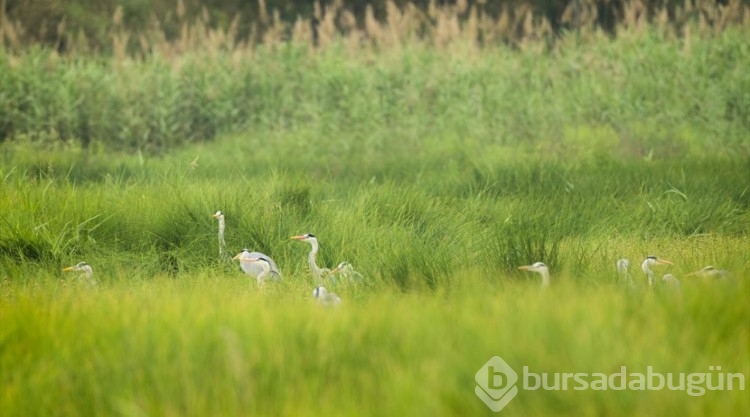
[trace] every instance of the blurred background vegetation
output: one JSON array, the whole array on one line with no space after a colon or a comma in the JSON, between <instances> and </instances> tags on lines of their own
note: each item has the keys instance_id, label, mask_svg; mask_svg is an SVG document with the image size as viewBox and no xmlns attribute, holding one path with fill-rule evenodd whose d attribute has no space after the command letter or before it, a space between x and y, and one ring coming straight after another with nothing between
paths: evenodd
<instances>
[{"instance_id":1,"label":"blurred background vegetation","mask_svg":"<svg viewBox=\"0 0 750 417\"><path fill-rule=\"evenodd\" d=\"M619 26L655 22L668 26L680 35L690 23L700 21L702 26L718 30L748 21L750 9L748 0L502 0L325 0L315 1L267 0L250 1L240 0L52 0L43 1L2 0L3 45L16 48L38 43L57 48L61 52L69 51L73 42L79 51L83 40L91 51L112 52L114 45L111 39L118 33L126 32L133 35L128 41L132 50L144 48L143 38L156 31L167 41L175 41L185 34L186 25L197 23L209 30L231 30L233 43L261 42L269 36L289 39L293 37L295 25L304 24L329 36L336 32L343 36L357 31L369 39L377 35L374 26L408 22L409 36L430 37L443 24L478 25L473 34L479 42L515 42L531 36L554 37L564 30L597 28L613 35Z\"/></svg>"},{"instance_id":2,"label":"blurred background vegetation","mask_svg":"<svg viewBox=\"0 0 750 417\"><path fill-rule=\"evenodd\" d=\"M315 139L346 131L345 149L359 143L370 151L383 142L372 134L398 135L397 143L419 143L426 137L466 136L485 148L488 144L530 144L549 140L549 149L565 145L562 136L579 136L580 130L596 132L597 140L614 141L629 154L644 157L660 146L669 154L702 153L721 144L747 150L746 132L750 127L750 77L744 67L750 55L750 7L745 1L610 1L576 0L483 2L325 1L321 2L156 0L102 1L33 1L1 0L0 85L0 143L31 142L42 146L74 143L89 151L120 150L160 153L175 146L211 140L223 132L308 132ZM687 153L679 143L693 143ZM600 148L615 149L615 144L607 143Z\"/></svg>"}]
</instances>

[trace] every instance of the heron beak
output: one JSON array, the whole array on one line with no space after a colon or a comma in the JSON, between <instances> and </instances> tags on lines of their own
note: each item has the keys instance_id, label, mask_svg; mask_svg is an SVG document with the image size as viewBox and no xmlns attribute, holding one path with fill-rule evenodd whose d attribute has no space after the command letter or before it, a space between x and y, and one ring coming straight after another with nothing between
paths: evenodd
<instances>
[{"instance_id":1,"label":"heron beak","mask_svg":"<svg viewBox=\"0 0 750 417\"><path fill-rule=\"evenodd\" d=\"M236 260L239 259L242 254L241 252L240 254L237 254L234 258L233 256L232 260Z\"/></svg>"},{"instance_id":2,"label":"heron beak","mask_svg":"<svg viewBox=\"0 0 750 417\"><path fill-rule=\"evenodd\" d=\"M213 214L212 217L214 218L218 218L220 217L216 214Z\"/></svg>"},{"instance_id":3,"label":"heron beak","mask_svg":"<svg viewBox=\"0 0 750 417\"><path fill-rule=\"evenodd\" d=\"M73 266L69 267L67 267L62 270L64 271L72 271L76 268Z\"/></svg>"},{"instance_id":4,"label":"heron beak","mask_svg":"<svg viewBox=\"0 0 750 417\"><path fill-rule=\"evenodd\" d=\"M693 276L697 275L702 271L698 270L700 271L696 271L686 274L686 278L688 276Z\"/></svg>"},{"instance_id":5,"label":"heron beak","mask_svg":"<svg viewBox=\"0 0 750 417\"><path fill-rule=\"evenodd\" d=\"M290 239L299 240L301 240L305 238L305 236L304 235L300 235L298 236L294 236L290 237Z\"/></svg>"},{"instance_id":6,"label":"heron beak","mask_svg":"<svg viewBox=\"0 0 750 417\"><path fill-rule=\"evenodd\" d=\"M661 259L657 259L657 262L661 264L664 264L673 265L673 263L667 260Z\"/></svg>"},{"instance_id":7,"label":"heron beak","mask_svg":"<svg viewBox=\"0 0 750 417\"><path fill-rule=\"evenodd\" d=\"M337 267L335 268L329 272L331 273L329 274L335 274L339 272L343 268Z\"/></svg>"},{"instance_id":8,"label":"heron beak","mask_svg":"<svg viewBox=\"0 0 750 417\"><path fill-rule=\"evenodd\" d=\"M520 270L529 270L530 268L530 266L521 266L517 268Z\"/></svg>"}]
</instances>

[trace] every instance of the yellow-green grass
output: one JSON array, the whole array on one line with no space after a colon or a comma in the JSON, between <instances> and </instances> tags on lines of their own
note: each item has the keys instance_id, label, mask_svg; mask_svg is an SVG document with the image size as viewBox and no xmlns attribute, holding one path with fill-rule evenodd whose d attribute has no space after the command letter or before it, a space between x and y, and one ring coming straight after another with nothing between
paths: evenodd
<instances>
[{"instance_id":1,"label":"yellow-green grass","mask_svg":"<svg viewBox=\"0 0 750 417\"><path fill-rule=\"evenodd\" d=\"M403 293L388 285L357 299L342 291L343 303L336 309L323 308L312 301L308 277L288 277L288 283L259 290L239 273L202 273L113 280L109 271L99 271L100 284L93 288L71 276L41 273L30 283L6 279L3 285L0 365L2 369L2 406L5 415L336 415L447 415L492 414L474 394L474 374L491 356L499 355L520 373L525 365L534 373L618 373L624 365L629 373L646 373L649 365L657 373L709 373L709 366L721 366L722 372L741 373L747 378L750 307L746 275L734 286L684 279L682 294L638 288L629 290L609 282L595 287L579 286L570 274L553 274L553 285L546 291L516 275L485 282L465 273L450 286L434 292ZM522 390L502 413L506 415L742 415L748 411L748 395L735 384L733 391L707 391L701 396L689 396L685 390L626 391Z\"/></svg>"}]
</instances>

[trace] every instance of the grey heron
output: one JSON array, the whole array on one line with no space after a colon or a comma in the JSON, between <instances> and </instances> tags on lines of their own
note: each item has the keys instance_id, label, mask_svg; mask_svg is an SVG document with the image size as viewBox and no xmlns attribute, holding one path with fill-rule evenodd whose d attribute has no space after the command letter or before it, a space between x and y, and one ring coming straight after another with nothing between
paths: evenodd
<instances>
[{"instance_id":1,"label":"grey heron","mask_svg":"<svg viewBox=\"0 0 750 417\"><path fill-rule=\"evenodd\" d=\"M86 279L91 285L96 285L96 281L92 278L93 274L93 270L91 266L86 262L80 262L73 266L67 267L63 269L64 272L75 271L83 273L80 276Z\"/></svg>"},{"instance_id":2,"label":"grey heron","mask_svg":"<svg viewBox=\"0 0 750 417\"><path fill-rule=\"evenodd\" d=\"M673 274L667 274L662 277L662 280L668 290L673 291L680 291L681 287L680 282Z\"/></svg>"},{"instance_id":3,"label":"grey heron","mask_svg":"<svg viewBox=\"0 0 750 417\"><path fill-rule=\"evenodd\" d=\"M731 273L726 270L717 268L714 266L709 265L697 271L691 272L685 276L696 276L704 278L727 279L731 278Z\"/></svg>"},{"instance_id":4,"label":"grey heron","mask_svg":"<svg viewBox=\"0 0 750 417\"><path fill-rule=\"evenodd\" d=\"M292 236L291 239L307 242L311 245L311 251L309 252L308 259L310 270L315 281L319 282L323 276L326 276L331 273L331 270L327 268L319 268L316 262L316 256L319 250L319 244L316 236L310 233L307 233L303 235Z\"/></svg>"},{"instance_id":5,"label":"grey heron","mask_svg":"<svg viewBox=\"0 0 750 417\"><path fill-rule=\"evenodd\" d=\"M220 258L223 257L225 251L226 245L224 238L225 223L225 219L224 215L222 211L218 211L211 217L218 219L218 232L219 250L219 254Z\"/></svg>"},{"instance_id":6,"label":"grey heron","mask_svg":"<svg viewBox=\"0 0 750 417\"><path fill-rule=\"evenodd\" d=\"M541 286L544 288L550 285L550 277L548 267L542 262L537 262L531 265L521 266L517 269L533 272L539 273L542 277L542 282Z\"/></svg>"},{"instance_id":7,"label":"grey heron","mask_svg":"<svg viewBox=\"0 0 750 417\"><path fill-rule=\"evenodd\" d=\"M628 259L623 258L616 261L616 268L618 273L622 279L624 281L629 284L632 284L632 279L631 275L629 271L630 263Z\"/></svg>"},{"instance_id":8,"label":"grey heron","mask_svg":"<svg viewBox=\"0 0 750 417\"><path fill-rule=\"evenodd\" d=\"M334 274L339 274L347 280L355 282L362 282L363 278L362 274L355 270L353 266L349 262L345 261L342 262L335 268L329 273Z\"/></svg>"},{"instance_id":9,"label":"grey heron","mask_svg":"<svg viewBox=\"0 0 750 417\"><path fill-rule=\"evenodd\" d=\"M260 262L247 262L248 260L255 259L264 259L263 263L267 263L269 267L269 271L267 271L268 276L277 279L281 279L281 274L276 264L271 257L259 252L250 252L249 249L245 248L232 259L240 261L240 269L248 275L257 279L265 272L264 265Z\"/></svg>"},{"instance_id":10,"label":"grey heron","mask_svg":"<svg viewBox=\"0 0 750 417\"><path fill-rule=\"evenodd\" d=\"M665 264L668 265L673 265L673 263L667 260L661 259L653 255L648 255L643 261L641 265L642 271L647 275L648 279L649 286L652 287L654 286L654 271L650 269L652 266Z\"/></svg>"},{"instance_id":11,"label":"grey heron","mask_svg":"<svg viewBox=\"0 0 750 417\"><path fill-rule=\"evenodd\" d=\"M341 303L341 299L334 293L328 292L323 286L319 286L314 289L313 294L313 298L317 300L320 304L328 307L332 306L336 306Z\"/></svg>"}]
</instances>

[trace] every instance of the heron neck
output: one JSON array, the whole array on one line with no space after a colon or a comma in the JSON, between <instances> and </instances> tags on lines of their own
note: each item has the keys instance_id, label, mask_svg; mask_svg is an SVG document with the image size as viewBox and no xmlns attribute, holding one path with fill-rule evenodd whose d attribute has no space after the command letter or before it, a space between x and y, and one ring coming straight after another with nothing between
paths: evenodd
<instances>
[{"instance_id":1,"label":"heron neck","mask_svg":"<svg viewBox=\"0 0 750 417\"><path fill-rule=\"evenodd\" d=\"M647 265L644 269L644 271L647 275L650 288L654 286L654 273Z\"/></svg>"},{"instance_id":2,"label":"heron neck","mask_svg":"<svg viewBox=\"0 0 750 417\"><path fill-rule=\"evenodd\" d=\"M547 270L543 270L539 272L542 276L542 287L546 287L549 286L550 282L550 278L549 271Z\"/></svg>"},{"instance_id":3,"label":"heron neck","mask_svg":"<svg viewBox=\"0 0 750 417\"><path fill-rule=\"evenodd\" d=\"M315 251L311 251L309 255L309 265L312 273L315 278L320 278L321 272L319 267L317 266L316 261L316 253Z\"/></svg>"},{"instance_id":4,"label":"heron neck","mask_svg":"<svg viewBox=\"0 0 750 417\"><path fill-rule=\"evenodd\" d=\"M648 259L641 264L641 268L644 273L648 275L653 273L650 268L649 261Z\"/></svg>"},{"instance_id":5,"label":"heron neck","mask_svg":"<svg viewBox=\"0 0 750 417\"><path fill-rule=\"evenodd\" d=\"M321 273L320 269L317 265L316 261L316 257L319 247L318 242L313 239L310 243L312 247L309 256L309 264L311 271L313 275L316 279L320 278Z\"/></svg>"},{"instance_id":6,"label":"heron neck","mask_svg":"<svg viewBox=\"0 0 750 417\"><path fill-rule=\"evenodd\" d=\"M222 254L223 250L226 245L224 237L225 223L225 222L223 217L219 217L218 235L220 256Z\"/></svg>"}]
</instances>

